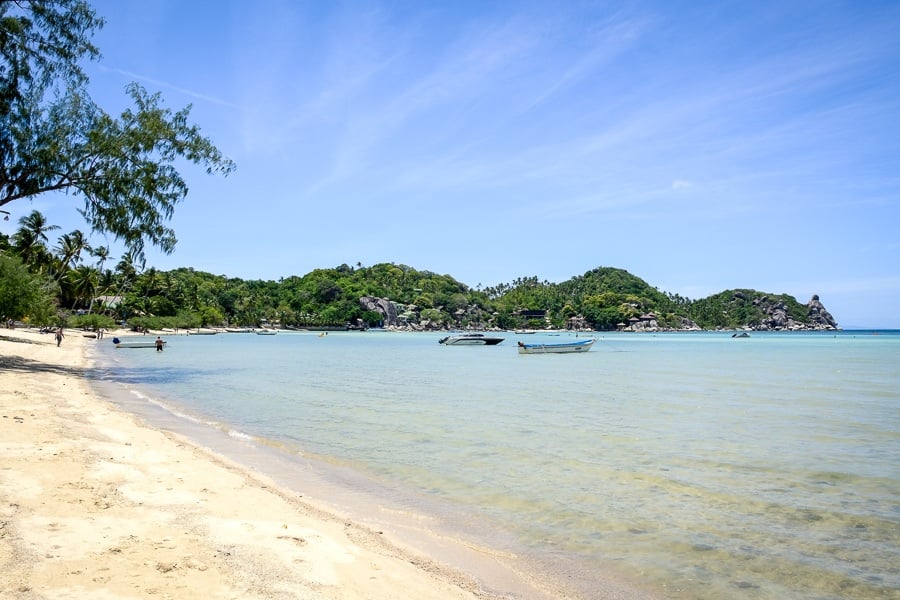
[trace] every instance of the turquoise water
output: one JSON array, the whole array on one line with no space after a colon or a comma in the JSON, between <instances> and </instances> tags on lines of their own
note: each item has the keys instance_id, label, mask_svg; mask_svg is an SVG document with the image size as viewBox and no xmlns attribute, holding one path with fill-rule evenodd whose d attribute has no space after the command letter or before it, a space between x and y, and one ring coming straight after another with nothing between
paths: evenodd
<instances>
[{"instance_id":1,"label":"turquoise water","mask_svg":"<svg viewBox=\"0 0 900 600\"><path fill-rule=\"evenodd\" d=\"M439 334L367 333L171 336L166 351L114 349L107 341L97 343L98 379L181 418L231 432L232 437L276 447L286 460L319 459L360 474L423 510L441 510L449 524L490 544L528 553L543 569L572 581L588 598L597 573L643 582L664 598L788 598L833 599L900 598L900 336L897 332L755 333L748 339L733 339L729 333L600 334L591 352L575 355L517 355L515 342L566 341L573 337L505 334L506 340L496 347L445 347L438 344Z\"/></svg>"}]
</instances>

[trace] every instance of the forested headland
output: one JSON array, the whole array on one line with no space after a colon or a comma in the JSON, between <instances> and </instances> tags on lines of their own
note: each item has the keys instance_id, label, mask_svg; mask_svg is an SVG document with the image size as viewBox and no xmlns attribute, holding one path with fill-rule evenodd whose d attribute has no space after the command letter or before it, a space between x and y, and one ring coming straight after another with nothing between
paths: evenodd
<instances>
[{"instance_id":1,"label":"forested headland","mask_svg":"<svg viewBox=\"0 0 900 600\"><path fill-rule=\"evenodd\" d=\"M80 230L61 235L50 245L48 233L56 229L36 211L21 219L18 231L12 237L0 236L0 316L40 325L110 327L125 320L129 326L155 329L212 326L256 327L265 324L287 328L332 327L366 328L389 325L410 329L491 329L668 330L738 328L763 329L830 329L838 325L815 296L807 305L786 294L766 293L750 289L728 290L703 299L690 299L655 288L642 279L622 269L602 266L557 284L531 276L488 287L472 287L449 276L394 263L342 265L274 281L241 279L184 268L164 272L145 265L140 257L127 253L113 264L106 247L92 248ZM379 309L390 303L392 310Z\"/></svg>"}]
</instances>

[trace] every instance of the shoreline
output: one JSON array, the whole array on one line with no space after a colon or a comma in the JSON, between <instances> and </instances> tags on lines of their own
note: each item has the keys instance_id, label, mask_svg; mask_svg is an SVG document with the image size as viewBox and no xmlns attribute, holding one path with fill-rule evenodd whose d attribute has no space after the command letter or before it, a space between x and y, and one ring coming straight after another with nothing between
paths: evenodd
<instances>
[{"instance_id":1,"label":"shoreline","mask_svg":"<svg viewBox=\"0 0 900 600\"><path fill-rule=\"evenodd\" d=\"M425 599L578 598L573 592L530 571L519 557L465 544L462 540L404 532L371 528L366 518L347 518L334 510L333 498L311 499L283 486L245 464L175 433L147 425L141 418L99 396L85 376L89 339L70 329L59 349L48 335L12 329L0 337L0 436L4 462L0 477L0 588L12 591L15 597L97 598L99 592L118 597L326 598L378 600L403 597ZM635 599L635 594L612 585L598 597ZM442 556L453 556L452 566L433 558L438 547Z\"/></svg>"}]
</instances>

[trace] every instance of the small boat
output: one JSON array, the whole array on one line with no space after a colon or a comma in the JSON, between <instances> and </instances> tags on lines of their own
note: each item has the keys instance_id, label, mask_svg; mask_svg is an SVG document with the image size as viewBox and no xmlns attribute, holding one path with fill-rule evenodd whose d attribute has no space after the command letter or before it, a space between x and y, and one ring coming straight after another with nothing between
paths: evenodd
<instances>
[{"instance_id":1,"label":"small boat","mask_svg":"<svg viewBox=\"0 0 900 600\"><path fill-rule=\"evenodd\" d=\"M749 333L746 332L736 333L731 336L733 338L748 338L750 337Z\"/></svg>"},{"instance_id":2,"label":"small boat","mask_svg":"<svg viewBox=\"0 0 900 600\"><path fill-rule=\"evenodd\" d=\"M518 342L518 353L523 354L567 353L574 353L587 352L596 340L594 339L587 339L574 342L543 344L527 344L522 342Z\"/></svg>"},{"instance_id":3,"label":"small boat","mask_svg":"<svg viewBox=\"0 0 900 600\"><path fill-rule=\"evenodd\" d=\"M473 333L469 334L464 334L449 336L440 339L438 343L444 345L496 345L502 342L505 338L497 337L490 337L480 333Z\"/></svg>"},{"instance_id":4,"label":"small boat","mask_svg":"<svg viewBox=\"0 0 900 600\"><path fill-rule=\"evenodd\" d=\"M156 348L156 339L148 339L142 336L140 337L135 336L133 337L127 337L123 339L115 336L112 340L116 348ZM168 344L164 339L162 344Z\"/></svg>"},{"instance_id":5,"label":"small boat","mask_svg":"<svg viewBox=\"0 0 900 600\"><path fill-rule=\"evenodd\" d=\"M195 331L188 331L188 335L215 335L219 332L215 330L205 329L199 329Z\"/></svg>"},{"instance_id":6,"label":"small boat","mask_svg":"<svg viewBox=\"0 0 900 600\"><path fill-rule=\"evenodd\" d=\"M254 331L250 328L225 328L226 333L250 333Z\"/></svg>"},{"instance_id":7,"label":"small boat","mask_svg":"<svg viewBox=\"0 0 900 600\"><path fill-rule=\"evenodd\" d=\"M256 335L276 335L277 331L276 330L266 329L256 330Z\"/></svg>"}]
</instances>

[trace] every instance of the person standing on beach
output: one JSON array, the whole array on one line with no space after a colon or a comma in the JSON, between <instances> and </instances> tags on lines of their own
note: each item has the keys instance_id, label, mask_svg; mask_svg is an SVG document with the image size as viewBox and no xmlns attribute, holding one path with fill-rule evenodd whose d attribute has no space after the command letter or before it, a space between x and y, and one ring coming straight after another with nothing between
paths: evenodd
<instances>
[{"instance_id":1,"label":"person standing on beach","mask_svg":"<svg viewBox=\"0 0 900 600\"><path fill-rule=\"evenodd\" d=\"M163 351L164 341L158 336L155 342L156 347L156 351Z\"/></svg>"},{"instance_id":2,"label":"person standing on beach","mask_svg":"<svg viewBox=\"0 0 900 600\"><path fill-rule=\"evenodd\" d=\"M62 327L58 327L55 335L58 348L61 344L61 342L64 336L63 329Z\"/></svg>"}]
</instances>

